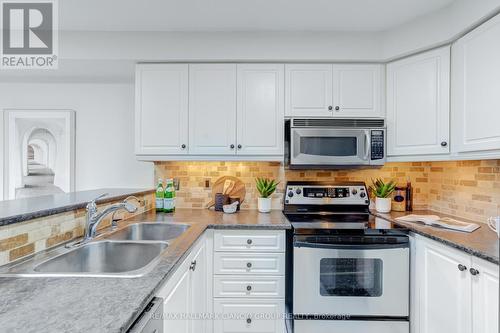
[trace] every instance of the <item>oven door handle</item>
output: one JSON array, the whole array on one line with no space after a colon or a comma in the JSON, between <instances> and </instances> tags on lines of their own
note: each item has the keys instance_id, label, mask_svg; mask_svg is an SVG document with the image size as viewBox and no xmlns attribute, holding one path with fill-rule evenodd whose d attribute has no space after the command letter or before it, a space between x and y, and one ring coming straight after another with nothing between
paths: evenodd
<instances>
[{"instance_id":1,"label":"oven door handle","mask_svg":"<svg viewBox=\"0 0 500 333\"><path fill-rule=\"evenodd\" d=\"M353 250L367 250L390 249L405 248L409 248L409 243L396 243L386 244L382 243L374 244L341 244L337 243L333 244L323 243L317 243L302 241L294 241L293 246L296 247L301 247L323 249L330 249Z\"/></svg>"}]
</instances>

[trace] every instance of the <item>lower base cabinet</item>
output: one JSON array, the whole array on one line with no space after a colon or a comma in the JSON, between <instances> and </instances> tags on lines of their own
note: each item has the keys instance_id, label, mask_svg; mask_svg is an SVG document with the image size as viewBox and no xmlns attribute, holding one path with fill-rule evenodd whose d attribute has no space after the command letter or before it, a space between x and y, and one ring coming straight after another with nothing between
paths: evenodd
<instances>
[{"instance_id":1,"label":"lower base cabinet","mask_svg":"<svg viewBox=\"0 0 500 333\"><path fill-rule=\"evenodd\" d=\"M185 260L181 263L165 285L160 291L157 296L164 299L163 310L164 332L181 333L210 333L211 321L207 318L202 316L208 312L209 297L208 290L210 281L207 278L207 258L206 239L204 234L194 246Z\"/></svg>"},{"instance_id":2,"label":"lower base cabinet","mask_svg":"<svg viewBox=\"0 0 500 333\"><path fill-rule=\"evenodd\" d=\"M470 255L464 252L414 234L415 239L414 264L412 268L412 282L414 290L411 311L413 311L411 329L411 333L441 333L445 332L464 333L499 333L499 266Z\"/></svg>"},{"instance_id":3,"label":"lower base cabinet","mask_svg":"<svg viewBox=\"0 0 500 333\"><path fill-rule=\"evenodd\" d=\"M284 302L280 299L255 300L247 299L214 299L214 311L219 317L214 322L214 332L223 333L281 333L285 332L283 313L284 313Z\"/></svg>"}]
</instances>

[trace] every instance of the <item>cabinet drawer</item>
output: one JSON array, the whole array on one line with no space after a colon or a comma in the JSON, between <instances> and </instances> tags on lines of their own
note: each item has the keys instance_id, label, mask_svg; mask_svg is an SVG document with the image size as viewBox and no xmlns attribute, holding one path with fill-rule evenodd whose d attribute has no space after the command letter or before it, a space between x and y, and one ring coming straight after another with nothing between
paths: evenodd
<instances>
[{"instance_id":1,"label":"cabinet drawer","mask_svg":"<svg viewBox=\"0 0 500 333\"><path fill-rule=\"evenodd\" d=\"M284 275L285 269L285 257L284 253L238 253L216 252L214 255L214 274L232 274L261 275Z\"/></svg>"},{"instance_id":2,"label":"cabinet drawer","mask_svg":"<svg viewBox=\"0 0 500 333\"><path fill-rule=\"evenodd\" d=\"M239 276L235 277L231 276L214 276L214 297L243 297L258 298L262 297L267 298L284 298L285 291L284 282L284 276L271 276L267 277L257 276Z\"/></svg>"},{"instance_id":3,"label":"cabinet drawer","mask_svg":"<svg viewBox=\"0 0 500 333\"><path fill-rule=\"evenodd\" d=\"M215 313L219 313L223 319L214 320L214 333L238 333L242 332L263 333L282 333L285 331L284 324L284 300L260 300L238 299L224 300L218 299L214 301L214 309Z\"/></svg>"},{"instance_id":4,"label":"cabinet drawer","mask_svg":"<svg viewBox=\"0 0 500 333\"><path fill-rule=\"evenodd\" d=\"M260 252L285 252L285 235L284 231L272 231L250 230L243 231L241 230L228 230L224 231L216 231L214 235L214 250L217 251Z\"/></svg>"}]
</instances>

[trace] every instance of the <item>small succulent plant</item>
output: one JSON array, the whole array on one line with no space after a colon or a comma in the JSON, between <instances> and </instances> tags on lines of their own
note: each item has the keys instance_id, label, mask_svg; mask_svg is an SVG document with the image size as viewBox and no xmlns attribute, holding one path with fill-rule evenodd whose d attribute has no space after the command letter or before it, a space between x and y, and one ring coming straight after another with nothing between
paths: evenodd
<instances>
[{"instance_id":1,"label":"small succulent plant","mask_svg":"<svg viewBox=\"0 0 500 333\"><path fill-rule=\"evenodd\" d=\"M256 186L262 198L267 198L271 196L275 191L277 186L279 183L272 179L264 178L256 178Z\"/></svg>"},{"instance_id":2,"label":"small succulent plant","mask_svg":"<svg viewBox=\"0 0 500 333\"><path fill-rule=\"evenodd\" d=\"M392 194L395 189L396 185L396 181L392 180L387 183L385 183L382 179L378 178L379 179L372 180L372 185L370 186L370 190L375 197L382 198L387 198Z\"/></svg>"}]
</instances>

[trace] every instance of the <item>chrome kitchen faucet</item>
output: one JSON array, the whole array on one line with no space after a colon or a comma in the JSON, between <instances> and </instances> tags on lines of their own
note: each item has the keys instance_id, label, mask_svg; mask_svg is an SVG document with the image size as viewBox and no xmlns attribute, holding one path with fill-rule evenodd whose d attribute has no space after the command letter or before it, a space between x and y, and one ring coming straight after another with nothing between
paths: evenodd
<instances>
[{"instance_id":1,"label":"chrome kitchen faucet","mask_svg":"<svg viewBox=\"0 0 500 333\"><path fill-rule=\"evenodd\" d=\"M83 243L91 240L95 237L98 226L107 215L117 211L123 209L130 213L134 213L139 208L126 200L124 201L107 207L100 212L98 212L96 202L99 199L109 194L104 193L91 201L87 204L86 209L86 216L85 233Z\"/></svg>"}]
</instances>

